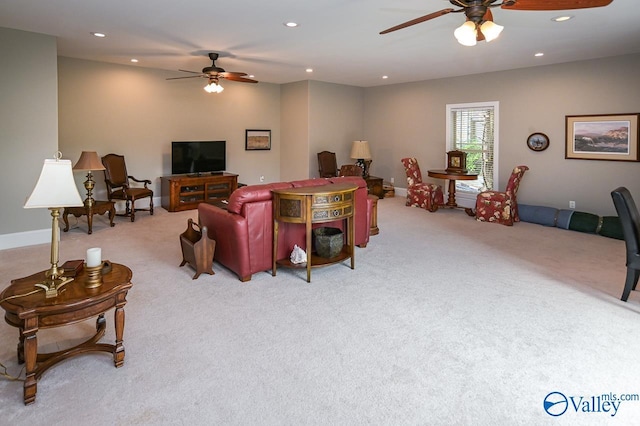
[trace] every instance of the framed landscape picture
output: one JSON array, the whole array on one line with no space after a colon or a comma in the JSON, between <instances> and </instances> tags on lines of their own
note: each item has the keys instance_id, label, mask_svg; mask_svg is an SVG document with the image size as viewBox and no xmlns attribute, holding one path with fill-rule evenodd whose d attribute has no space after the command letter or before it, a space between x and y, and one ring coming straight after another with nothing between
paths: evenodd
<instances>
[{"instance_id":1,"label":"framed landscape picture","mask_svg":"<svg viewBox=\"0 0 640 426\"><path fill-rule=\"evenodd\" d=\"M253 130L247 129L246 132L245 150L271 150L271 130Z\"/></svg>"},{"instance_id":2,"label":"framed landscape picture","mask_svg":"<svg viewBox=\"0 0 640 426\"><path fill-rule=\"evenodd\" d=\"M639 154L639 145L638 112L629 114L590 115L572 116L566 116L566 148L565 159L581 159L627 161L640 161Z\"/></svg>"}]
</instances>

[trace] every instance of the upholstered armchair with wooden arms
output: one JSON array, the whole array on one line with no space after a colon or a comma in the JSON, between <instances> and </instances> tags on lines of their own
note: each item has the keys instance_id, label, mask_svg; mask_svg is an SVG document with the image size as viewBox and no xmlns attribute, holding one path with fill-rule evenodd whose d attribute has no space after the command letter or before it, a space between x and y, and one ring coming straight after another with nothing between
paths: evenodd
<instances>
[{"instance_id":1,"label":"upholstered armchair with wooden arms","mask_svg":"<svg viewBox=\"0 0 640 426\"><path fill-rule=\"evenodd\" d=\"M150 180L139 180L132 176L128 175L124 156L115 154L109 154L101 158L105 169L104 171L107 194L109 201L122 200L126 201L126 210L124 214L117 214L120 216L130 216L131 222L135 222L135 211L149 211L153 216L153 191L146 186L152 183ZM136 208L135 203L138 199L149 198L149 208ZM130 181L143 185L143 187L130 187Z\"/></svg>"},{"instance_id":2,"label":"upholstered armchair with wooden arms","mask_svg":"<svg viewBox=\"0 0 640 426\"><path fill-rule=\"evenodd\" d=\"M319 171L319 177L323 178L338 177L338 172L336 156L334 152L322 151L317 154L318 159Z\"/></svg>"},{"instance_id":3,"label":"upholstered armchair with wooden arms","mask_svg":"<svg viewBox=\"0 0 640 426\"><path fill-rule=\"evenodd\" d=\"M406 206L414 206L426 209L431 212L435 212L438 208L438 206L444 204L444 199L441 186L437 184L423 182L419 165L417 159L413 157L400 159L404 166L407 177L407 193Z\"/></svg>"},{"instance_id":4,"label":"upholstered armchair with wooden arms","mask_svg":"<svg viewBox=\"0 0 640 426\"><path fill-rule=\"evenodd\" d=\"M485 191L478 194L476 201L476 220L498 223L505 225L510 226L519 221L518 209L516 197L520 182L524 174L529 168L523 165L514 167L504 192L496 191Z\"/></svg>"}]
</instances>

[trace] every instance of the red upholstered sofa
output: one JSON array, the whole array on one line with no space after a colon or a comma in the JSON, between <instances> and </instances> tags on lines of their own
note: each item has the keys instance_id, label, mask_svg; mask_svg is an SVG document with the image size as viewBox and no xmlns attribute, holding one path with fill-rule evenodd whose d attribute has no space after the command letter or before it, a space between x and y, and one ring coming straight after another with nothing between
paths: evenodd
<instances>
[{"instance_id":1,"label":"red upholstered sofa","mask_svg":"<svg viewBox=\"0 0 640 426\"><path fill-rule=\"evenodd\" d=\"M325 179L321 178L248 186L240 188L232 193L226 209L204 203L198 205L199 225L207 227L209 237L216 241L214 260L236 273L241 281L248 281L254 273L272 269L273 225L272 189L317 186L336 183L352 183L358 186L355 197L355 244L364 248L368 243L373 202L368 198L366 182L361 177L338 177ZM281 223L279 227L277 259L288 258L295 244L305 250L305 225L286 223ZM314 226L329 226L344 229L344 220L315 224Z\"/></svg>"}]
</instances>

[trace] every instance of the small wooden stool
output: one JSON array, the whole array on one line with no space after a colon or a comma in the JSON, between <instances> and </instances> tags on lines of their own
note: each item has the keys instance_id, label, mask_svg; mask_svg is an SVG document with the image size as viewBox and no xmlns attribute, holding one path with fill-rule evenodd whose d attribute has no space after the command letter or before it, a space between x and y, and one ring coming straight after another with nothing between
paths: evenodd
<instances>
[{"instance_id":1,"label":"small wooden stool","mask_svg":"<svg viewBox=\"0 0 640 426\"><path fill-rule=\"evenodd\" d=\"M208 237L206 227L201 227L193 222L189 217L186 231L180 235L180 240L183 258L180 268L187 263L197 271L192 279L197 279L202 272L214 275L215 273L212 268L216 242ZM198 230L194 229L194 226L198 228Z\"/></svg>"},{"instance_id":2,"label":"small wooden stool","mask_svg":"<svg viewBox=\"0 0 640 426\"><path fill-rule=\"evenodd\" d=\"M377 195L370 194L368 197L372 202L373 203L371 216L370 231L370 236L373 235L378 235L379 233L379 229L377 225L377 205L379 198Z\"/></svg>"}]
</instances>

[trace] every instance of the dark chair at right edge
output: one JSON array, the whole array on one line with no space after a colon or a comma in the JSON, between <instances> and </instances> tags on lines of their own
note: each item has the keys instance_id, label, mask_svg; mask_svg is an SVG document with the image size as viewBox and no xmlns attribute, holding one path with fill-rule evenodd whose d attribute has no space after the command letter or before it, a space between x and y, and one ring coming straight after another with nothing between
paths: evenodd
<instances>
[{"instance_id":1,"label":"dark chair at right edge","mask_svg":"<svg viewBox=\"0 0 640 426\"><path fill-rule=\"evenodd\" d=\"M611 192L612 199L620 220L626 245L626 261L627 271L626 280L621 300L626 302L631 291L635 290L640 276L640 215L630 192L624 187L620 187Z\"/></svg>"}]
</instances>

